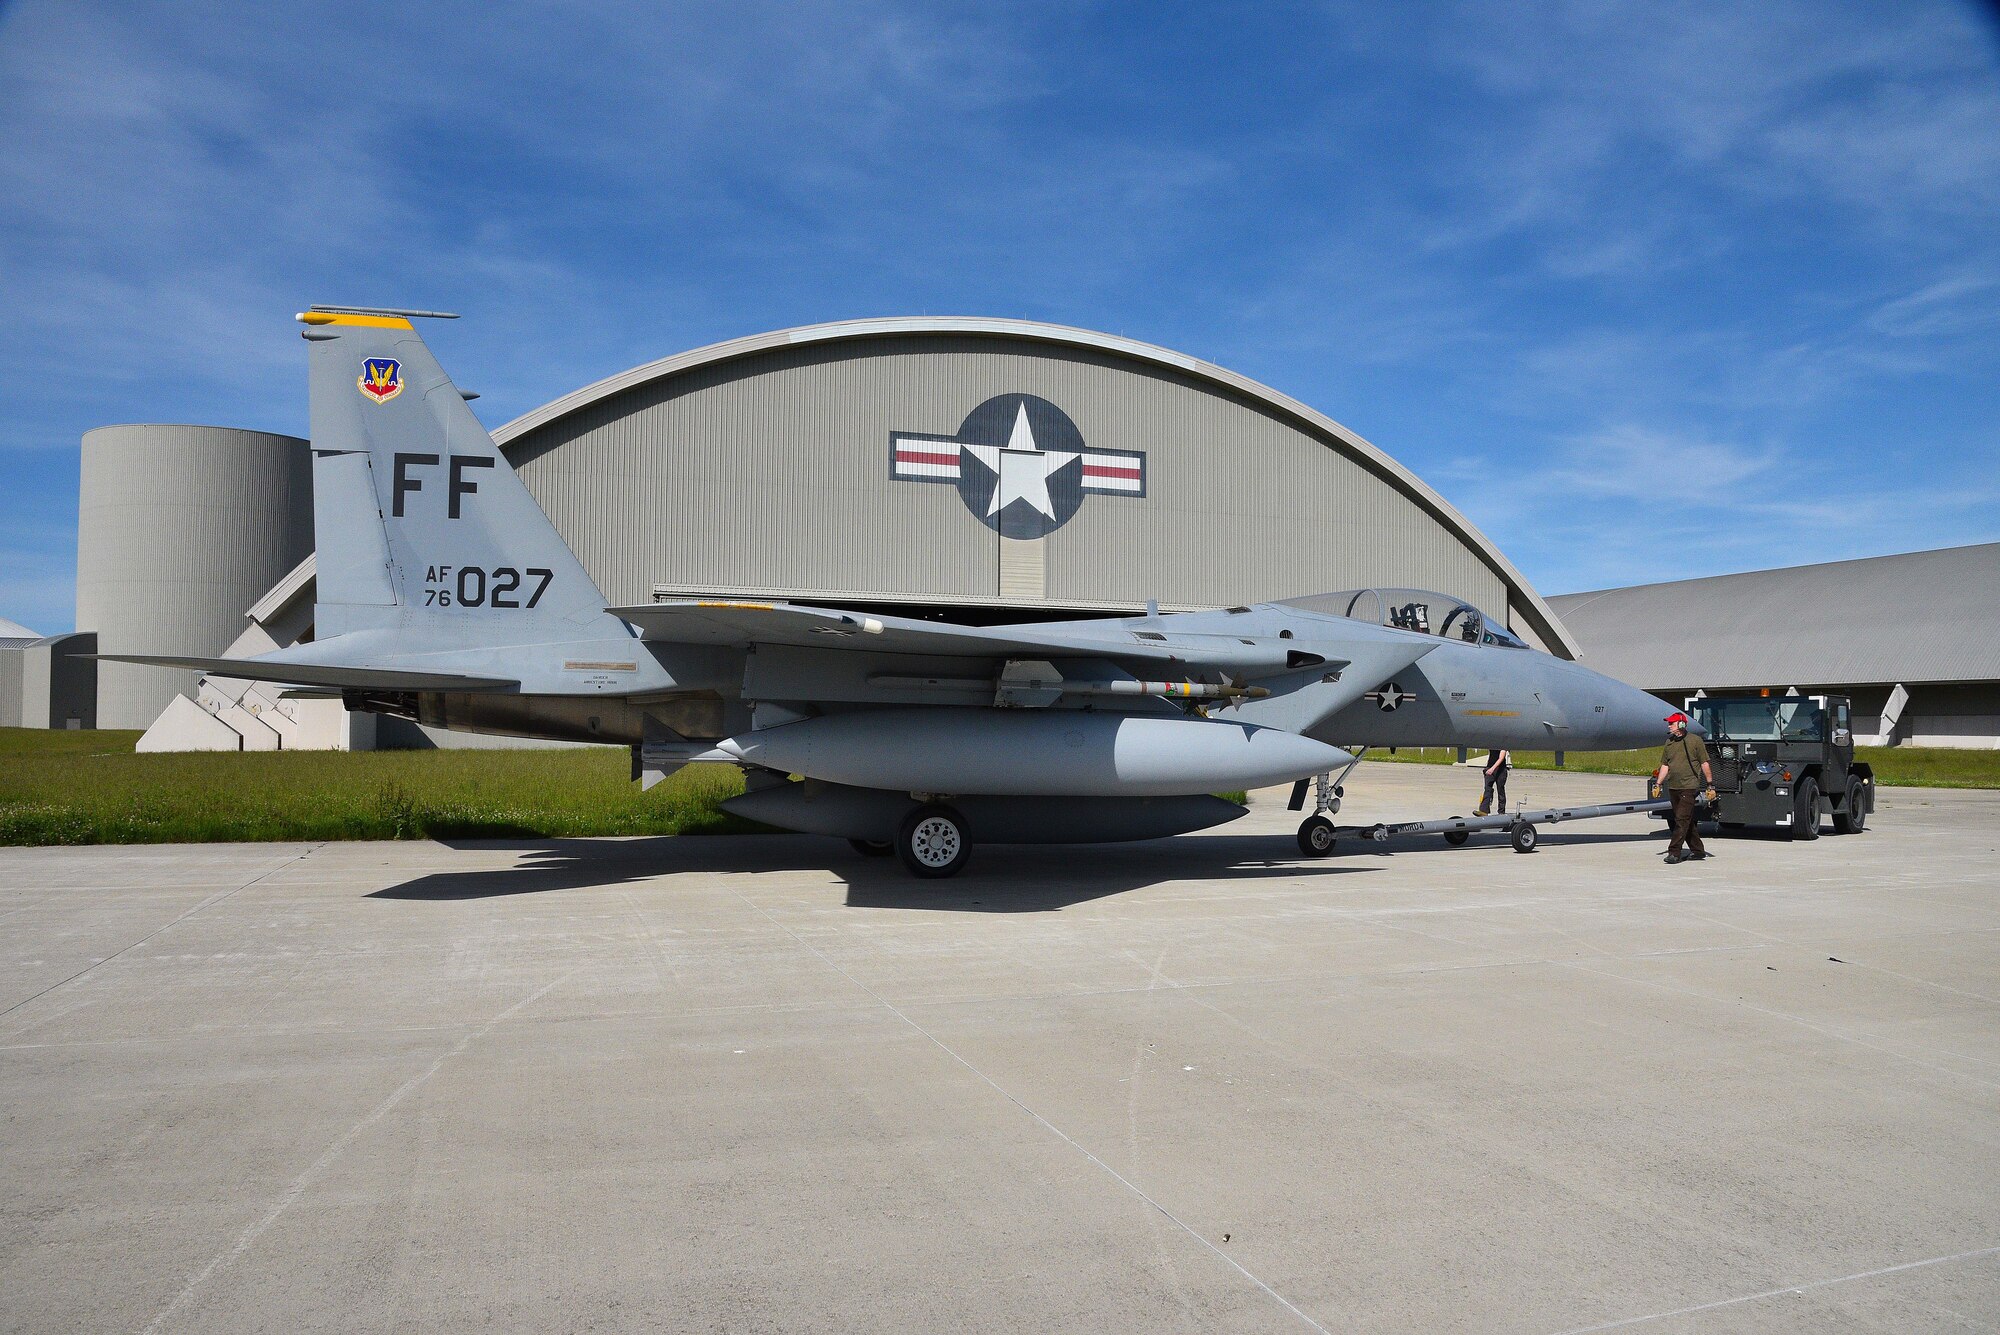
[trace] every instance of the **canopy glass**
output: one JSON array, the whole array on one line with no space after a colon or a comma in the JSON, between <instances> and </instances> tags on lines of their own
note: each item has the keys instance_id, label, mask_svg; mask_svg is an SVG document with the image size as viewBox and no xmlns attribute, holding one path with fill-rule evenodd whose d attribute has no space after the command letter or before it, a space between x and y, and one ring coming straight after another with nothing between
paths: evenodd
<instances>
[{"instance_id":1,"label":"canopy glass","mask_svg":"<svg viewBox=\"0 0 2000 1335\"><path fill-rule=\"evenodd\" d=\"M1405 588L1366 588L1285 600L1287 605L1470 643L1520 648L1529 647L1506 628L1474 606L1451 596L1433 591Z\"/></svg>"}]
</instances>

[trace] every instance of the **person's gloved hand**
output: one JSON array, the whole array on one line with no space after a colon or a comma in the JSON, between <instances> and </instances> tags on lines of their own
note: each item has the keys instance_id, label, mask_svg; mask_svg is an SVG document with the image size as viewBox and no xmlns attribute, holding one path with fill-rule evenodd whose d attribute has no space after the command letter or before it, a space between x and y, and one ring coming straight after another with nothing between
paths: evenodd
<instances>
[{"instance_id":1,"label":"person's gloved hand","mask_svg":"<svg viewBox=\"0 0 2000 1335\"><path fill-rule=\"evenodd\" d=\"M1718 799L1717 791L1712 784L1704 790L1703 797L1705 802L1712 805L1716 803Z\"/></svg>"}]
</instances>

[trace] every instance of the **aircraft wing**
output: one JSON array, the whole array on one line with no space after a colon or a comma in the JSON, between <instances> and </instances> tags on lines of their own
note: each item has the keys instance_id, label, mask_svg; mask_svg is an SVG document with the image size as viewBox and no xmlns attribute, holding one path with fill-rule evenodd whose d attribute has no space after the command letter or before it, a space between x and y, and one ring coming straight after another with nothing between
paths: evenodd
<instances>
[{"instance_id":1,"label":"aircraft wing","mask_svg":"<svg viewBox=\"0 0 2000 1335\"><path fill-rule=\"evenodd\" d=\"M99 660L186 669L221 677L292 685L381 690L477 692L511 691L519 687L519 681L461 674L347 666L334 664L177 656L101 654L88 656Z\"/></svg>"},{"instance_id":2,"label":"aircraft wing","mask_svg":"<svg viewBox=\"0 0 2000 1335\"><path fill-rule=\"evenodd\" d=\"M686 600L610 608L611 613L637 626L646 640L693 644L715 644L743 648L756 644L891 653L978 657L1099 657L1122 661L1190 664L1203 662L1200 648L1183 642L1153 643L1115 632L1087 636L1068 629L1038 634L1030 627L970 627L786 603Z\"/></svg>"}]
</instances>

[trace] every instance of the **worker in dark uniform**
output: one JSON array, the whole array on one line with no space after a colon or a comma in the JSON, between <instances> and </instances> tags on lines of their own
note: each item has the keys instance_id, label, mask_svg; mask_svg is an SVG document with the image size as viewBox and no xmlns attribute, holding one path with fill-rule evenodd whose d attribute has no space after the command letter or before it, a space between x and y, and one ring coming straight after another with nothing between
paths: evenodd
<instances>
[{"instance_id":1,"label":"worker in dark uniform","mask_svg":"<svg viewBox=\"0 0 2000 1335\"><path fill-rule=\"evenodd\" d=\"M1475 814L1480 817L1489 814L1496 795L1498 799L1498 812L1506 813L1506 790L1507 776L1511 766L1510 753L1504 749L1491 750L1483 770L1484 778L1482 796Z\"/></svg>"},{"instance_id":2,"label":"worker in dark uniform","mask_svg":"<svg viewBox=\"0 0 2000 1335\"><path fill-rule=\"evenodd\" d=\"M1697 828L1697 798L1704 790L1713 796L1713 776L1705 746L1701 738L1689 735L1687 715L1677 712L1665 717L1670 736L1663 750L1660 766L1653 776L1654 790L1666 792L1671 801L1672 834L1665 861L1669 865L1688 860L1704 860L1708 855Z\"/></svg>"}]
</instances>

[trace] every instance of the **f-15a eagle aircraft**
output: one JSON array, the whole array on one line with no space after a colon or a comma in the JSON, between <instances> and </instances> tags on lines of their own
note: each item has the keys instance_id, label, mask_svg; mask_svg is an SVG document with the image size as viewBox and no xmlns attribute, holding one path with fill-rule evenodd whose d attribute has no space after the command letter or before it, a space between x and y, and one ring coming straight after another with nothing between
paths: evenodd
<instances>
[{"instance_id":1,"label":"f-15a eagle aircraft","mask_svg":"<svg viewBox=\"0 0 2000 1335\"><path fill-rule=\"evenodd\" d=\"M1657 740L1664 702L1617 681L1529 648L1466 603L1417 591L1366 590L1214 611L984 627L949 625L797 603L688 600L610 607L415 331L412 311L317 306L298 316L309 350L317 577L316 639L247 660L125 655L123 659L341 693L347 706L475 732L629 745L645 786L690 762L740 765L747 789L725 807L771 826L846 837L865 852L895 852L917 877L951 876L965 864L973 842L1093 842L1152 838L1221 824L1246 810L1212 793L1304 780L1344 770L1367 745L1619 750Z\"/></svg>"}]
</instances>

